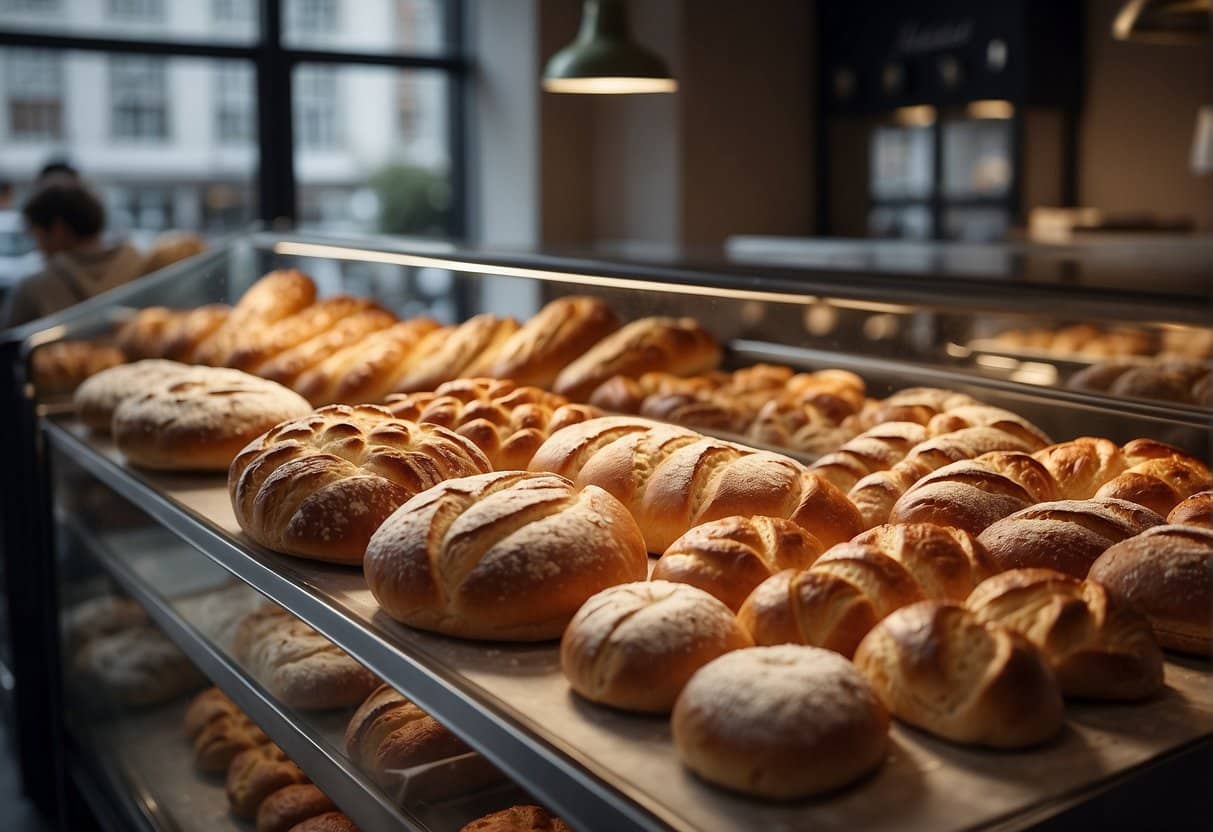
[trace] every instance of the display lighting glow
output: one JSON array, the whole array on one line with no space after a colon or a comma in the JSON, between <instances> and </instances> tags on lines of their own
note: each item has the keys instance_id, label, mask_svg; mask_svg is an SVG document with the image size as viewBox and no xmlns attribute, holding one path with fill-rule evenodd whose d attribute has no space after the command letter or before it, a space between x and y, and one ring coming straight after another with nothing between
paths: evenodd
<instances>
[{"instance_id":1,"label":"display lighting glow","mask_svg":"<svg viewBox=\"0 0 1213 832\"><path fill-rule=\"evenodd\" d=\"M1015 113L1015 107L1010 101L991 99L973 101L968 104L966 110L968 117L976 119L1012 119Z\"/></svg>"},{"instance_id":2,"label":"display lighting glow","mask_svg":"<svg viewBox=\"0 0 1213 832\"><path fill-rule=\"evenodd\" d=\"M678 88L677 80L670 78L640 77L584 77L582 78L547 78L542 81L544 91L557 93L592 94L638 94L671 93L676 92Z\"/></svg>"},{"instance_id":3,"label":"display lighting glow","mask_svg":"<svg viewBox=\"0 0 1213 832\"><path fill-rule=\"evenodd\" d=\"M937 112L935 107L928 105L916 105L897 108L893 113L894 120L900 125L924 127L933 125L937 118Z\"/></svg>"}]
</instances>

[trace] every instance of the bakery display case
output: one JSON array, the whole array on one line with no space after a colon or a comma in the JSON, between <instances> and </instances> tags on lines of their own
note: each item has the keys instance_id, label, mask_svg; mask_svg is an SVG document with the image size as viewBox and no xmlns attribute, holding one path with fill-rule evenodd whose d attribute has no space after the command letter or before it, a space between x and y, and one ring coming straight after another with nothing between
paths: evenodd
<instances>
[{"instance_id":1,"label":"bakery display case","mask_svg":"<svg viewBox=\"0 0 1213 832\"><path fill-rule=\"evenodd\" d=\"M717 789L684 768L671 741L669 720L593 705L569 691L555 642L515 643L463 640L404 626L385 613L359 567L296 557L258 545L242 528L224 475L136 468L111 439L86 429L37 356L67 341L114 341L115 329L148 307L186 309L234 301L271 269L296 268L312 276L323 297L343 292L373 299L402 319L424 316L452 325L485 313L527 321L557 297L598 297L625 323L656 315L694 319L719 344L716 398L668 401L639 386L595 384L580 396L603 408L671 420L709 435L777 451L810 465L864 430L861 414L898 390L918 386L942 388L1018 414L1056 442L1093 434L1122 443L1141 437L1164 441L1207 463L1211 456L1210 405L1196 389L1208 375L1208 285L1179 275L1142 294L1092 268L1078 280L953 273L928 278L894 270L621 261L464 250L440 244L253 234L20 331L4 345L6 416L19 453L4 476L8 615L30 638L13 640L28 743L59 737L63 754L25 764L27 777L70 783L121 825L155 829L252 828L230 814L219 781L197 777L181 723L192 694L216 685L361 829L457 829L486 813L521 803L541 803L579 829L873 828L904 829L1020 828L1057 821L1156 786L1159 773L1179 784L1207 778L1213 733L1213 677L1207 660L1167 653L1164 693L1137 703L1071 702L1060 736L1039 748L1012 752L967 748L896 723L884 767L851 787L806 801L769 802ZM474 750L373 778L349 755L343 736L354 706L318 711L292 706L233 643L233 623L267 601L296 618L429 714ZM745 394L746 369L761 364L788 367L787 375L842 370L863 385L855 405L833 388L791 417ZM1071 383L1095 358L1196 365L1188 375L1167 364L1163 380L1095 389ZM101 629L117 646L89 646ZM122 660L89 660L97 650L114 651ZM1142 394L1182 387L1186 398ZM1184 811L1207 812L1197 795Z\"/></svg>"}]
</instances>

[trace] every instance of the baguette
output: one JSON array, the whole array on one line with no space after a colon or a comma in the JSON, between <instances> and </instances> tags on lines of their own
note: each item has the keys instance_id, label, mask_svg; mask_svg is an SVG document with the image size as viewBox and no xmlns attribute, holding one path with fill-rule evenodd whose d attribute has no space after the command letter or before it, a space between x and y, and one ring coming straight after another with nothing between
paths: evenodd
<instances>
[{"instance_id":1,"label":"baguette","mask_svg":"<svg viewBox=\"0 0 1213 832\"><path fill-rule=\"evenodd\" d=\"M420 318L398 323L385 329L378 330L334 353L298 376L292 388L316 406L338 403L360 404L381 402L394 388L395 384L423 340L448 331L430 319Z\"/></svg>"},{"instance_id":2,"label":"baguette","mask_svg":"<svg viewBox=\"0 0 1213 832\"><path fill-rule=\"evenodd\" d=\"M386 329L397 322L395 316L385 310L372 306L339 319L332 327L297 345L282 352L256 369L259 375L287 386L293 386L302 374L343 349L359 342L376 332Z\"/></svg>"},{"instance_id":3,"label":"baguette","mask_svg":"<svg viewBox=\"0 0 1213 832\"><path fill-rule=\"evenodd\" d=\"M312 279L298 270L288 269L270 272L254 283L233 307L220 327L197 350L195 358L199 363L220 366L226 364L232 352L250 340L254 340L270 326L310 306L315 301L316 287Z\"/></svg>"},{"instance_id":4,"label":"baguette","mask_svg":"<svg viewBox=\"0 0 1213 832\"><path fill-rule=\"evenodd\" d=\"M469 367L482 357L489 361L501 351L503 343L520 328L518 322L512 318L502 318L489 314L481 314L474 317L440 336L436 335L419 345L420 357L410 362L404 374L392 383L392 392L404 393L433 390L443 383L464 375Z\"/></svg>"},{"instance_id":5,"label":"baguette","mask_svg":"<svg viewBox=\"0 0 1213 832\"><path fill-rule=\"evenodd\" d=\"M339 295L315 303L265 328L255 336L246 337L243 343L231 351L227 357L227 366L255 373L267 362L282 353L330 329L342 319L352 314L364 311L371 307L370 301L346 295Z\"/></svg>"}]
</instances>

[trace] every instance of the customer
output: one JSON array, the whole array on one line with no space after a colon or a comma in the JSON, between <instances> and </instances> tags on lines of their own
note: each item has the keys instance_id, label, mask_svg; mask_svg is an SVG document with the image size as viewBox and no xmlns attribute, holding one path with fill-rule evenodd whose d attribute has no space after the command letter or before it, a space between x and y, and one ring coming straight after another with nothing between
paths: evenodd
<instances>
[{"instance_id":1,"label":"customer","mask_svg":"<svg viewBox=\"0 0 1213 832\"><path fill-rule=\"evenodd\" d=\"M62 310L133 279L141 273L142 260L138 252L126 242L108 243L102 237L105 226L105 211L99 199L76 177L59 174L46 177L23 207L23 214L31 235L44 256L44 266L41 271L24 279L14 288L0 317L0 328L15 326Z\"/></svg>"}]
</instances>

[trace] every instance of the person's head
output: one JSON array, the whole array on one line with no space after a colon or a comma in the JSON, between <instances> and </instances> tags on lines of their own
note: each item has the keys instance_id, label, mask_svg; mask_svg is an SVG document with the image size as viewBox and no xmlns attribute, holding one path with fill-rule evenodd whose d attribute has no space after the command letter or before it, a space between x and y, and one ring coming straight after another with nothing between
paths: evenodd
<instances>
[{"instance_id":1,"label":"person's head","mask_svg":"<svg viewBox=\"0 0 1213 832\"><path fill-rule=\"evenodd\" d=\"M105 210L100 200L78 179L63 177L52 177L38 188L23 206L23 214L31 235L42 252L48 255L71 249L96 240L105 227Z\"/></svg>"},{"instance_id":2,"label":"person's head","mask_svg":"<svg viewBox=\"0 0 1213 832\"><path fill-rule=\"evenodd\" d=\"M79 180L80 176L76 168L67 161L63 159L55 159L46 163L40 171L35 181L38 186L44 182L52 178L69 178Z\"/></svg>"}]
</instances>

